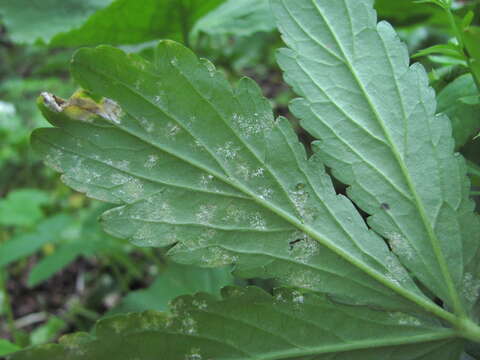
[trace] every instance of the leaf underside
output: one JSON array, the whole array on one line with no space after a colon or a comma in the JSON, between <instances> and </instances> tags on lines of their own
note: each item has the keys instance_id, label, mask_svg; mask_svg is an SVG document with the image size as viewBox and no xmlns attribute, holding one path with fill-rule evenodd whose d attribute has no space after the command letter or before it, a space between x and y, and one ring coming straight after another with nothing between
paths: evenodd
<instances>
[{"instance_id":1,"label":"leaf underside","mask_svg":"<svg viewBox=\"0 0 480 360\"><path fill-rule=\"evenodd\" d=\"M160 41L152 63L110 47L78 50L72 62L72 74L80 85L94 97L80 91L67 101L45 93L39 100L40 109L55 128L35 130L32 144L50 166L63 173L65 183L88 196L119 205L102 216L103 227L110 233L141 246L170 247L168 254L176 262L211 267L234 264L237 276L274 278L281 284L328 296L321 301L332 305L312 326L323 326L323 316L342 316L347 308L357 317L369 319L372 311L389 320L393 311L414 314L414 328L420 332L420 342L438 340L429 351L415 343L411 359L458 358L458 347L450 331L428 316L434 314L450 321L454 315L469 313L478 295L478 220L468 197L469 187L463 159L453 153L454 144L447 117L435 116L435 98L422 67L409 65L407 52L387 23L377 24L371 0L301 0L293 2L274 0L272 6L286 44L291 48L279 53L279 62L285 72L285 78L302 98L292 102L291 111L302 120L302 126L320 141L313 143L313 155L309 157L286 118L273 119L271 106L252 79L242 79L234 89L207 60L199 60L189 50L171 41ZM368 338L367 348L385 340L382 347L353 355L340 345L357 341L340 336L333 343L312 337L318 347L307 353L297 352L297 344L290 342L278 353L272 342L257 359L310 358L373 358L402 358L386 345L391 334L368 324L363 332L349 321L340 320L352 333ZM246 306L242 315L256 318L255 326L273 326L276 337L285 335L284 327L271 325L277 315L264 319ZM336 193L324 164L331 168L334 176L348 185L348 197ZM440 308L416 286L420 284L445 303L446 310ZM146 320L141 315L132 315L127 321L129 329ZM160 331L152 340L172 342L167 332ZM82 336L73 351L90 351ZM405 331L402 349L417 341ZM228 344L244 349L239 336L234 334ZM370 215L367 225L351 201ZM104 341L88 340L93 349L101 349ZM229 320L222 317L221 329L232 326ZM288 303L285 312L294 312L296 304ZM232 358L246 357L230 349ZM210 324L212 317L195 323ZM302 335L294 340L303 341L310 337ZM429 322L431 329L425 331L424 322Z\"/></svg>"},{"instance_id":2,"label":"leaf underside","mask_svg":"<svg viewBox=\"0 0 480 360\"><path fill-rule=\"evenodd\" d=\"M285 73L285 79L302 98L292 102L291 111L301 119L304 128L321 141L317 142L321 158L332 170L334 176L349 186L348 195L358 206L371 215L368 221L371 228L388 240L390 245L403 264L426 286L435 294L458 311L464 306L471 306L476 294L462 288L464 280L478 276L468 268L474 263L480 240L478 216L473 213L474 204L469 198L469 186L463 157L453 152L454 144L448 119L444 116L436 116L435 94L429 86L424 68L420 64L409 65L408 52L390 25L384 22L377 24L371 1L344 0L336 2L303 0L296 2L273 0L273 6L284 41L291 48L280 51L278 60Z\"/></svg>"}]
</instances>

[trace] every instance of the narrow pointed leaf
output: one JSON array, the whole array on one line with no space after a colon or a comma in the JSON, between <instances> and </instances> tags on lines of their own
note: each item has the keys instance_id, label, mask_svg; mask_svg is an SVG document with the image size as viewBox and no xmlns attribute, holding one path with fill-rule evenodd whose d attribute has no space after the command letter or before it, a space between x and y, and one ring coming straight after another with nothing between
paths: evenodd
<instances>
[{"instance_id":1,"label":"narrow pointed leaf","mask_svg":"<svg viewBox=\"0 0 480 360\"><path fill-rule=\"evenodd\" d=\"M165 41L158 45L154 64L110 47L80 50L73 59L72 71L77 80L86 90L108 97L97 104L80 93L66 102L45 93L40 102L43 112L56 128L35 131L32 143L51 166L64 173L63 178L68 185L92 197L123 205L108 211L102 218L106 230L116 236L128 238L140 246L174 246L168 253L177 262L215 267L236 262L236 273L241 276L275 278L284 283L337 296L348 302L373 304L389 308L404 308L407 304L397 293L435 308L422 294L379 236L369 230L348 198L337 195L318 157L308 159L289 123L284 118L274 122L270 105L250 79L243 79L234 90L209 62L198 60L189 50L176 43Z\"/></svg>"},{"instance_id":2,"label":"narrow pointed leaf","mask_svg":"<svg viewBox=\"0 0 480 360\"><path fill-rule=\"evenodd\" d=\"M462 342L456 339L451 331L437 326L427 320L422 320L400 313L387 313L366 308L346 306L333 303L324 298L303 294L297 291L279 290L274 297L257 288L225 288L222 300L216 300L204 294L198 294L193 297L179 297L172 305L170 314L147 312L114 317L98 323L94 335L78 334L63 338L60 345L50 345L20 352L12 356L11 360L58 360L62 359L77 360L111 359L120 360L139 359L186 360L213 359L259 359L264 360L285 359L406 360L445 360L458 359L462 350Z\"/></svg>"},{"instance_id":3,"label":"narrow pointed leaf","mask_svg":"<svg viewBox=\"0 0 480 360\"><path fill-rule=\"evenodd\" d=\"M320 141L315 144L318 152L327 165L332 168L334 176L349 186L348 195L358 206L371 215L368 222L374 230L388 240L393 250L422 283L461 314L465 305L472 305L465 296L462 305L463 280L477 275L464 271L478 248L480 235L478 218L473 213L474 204L469 198L469 187L463 158L453 153L454 143L448 118L435 115L436 107L434 92L428 85L428 80L424 68L417 64L410 66L407 50L389 24L382 22L377 24L372 0L302 0L298 1L274 0L273 6L283 38L290 49L281 50L279 61L285 72L285 78L302 98L293 102L291 108L295 115L302 119L302 126Z\"/></svg>"}]
</instances>

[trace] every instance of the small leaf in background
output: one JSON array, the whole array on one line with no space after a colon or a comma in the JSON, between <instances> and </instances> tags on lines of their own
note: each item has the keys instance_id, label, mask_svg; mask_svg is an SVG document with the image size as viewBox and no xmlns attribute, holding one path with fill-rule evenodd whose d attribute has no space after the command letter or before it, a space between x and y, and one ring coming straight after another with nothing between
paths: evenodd
<instances>
[{"instance_id":1,"label":"small leaf in background","mask_svg":"<svg viewBox=\"0 0 480 360\"><path fill-rule=\"evenodd\" d=\"M480 130L480 105L475 102L475 98L478 102L478 91L473 78L472 74L466 74L459 77L447 85L437 96L437 101L438 105L437 110L439 113L443 113L447 115L452 123L453 135L455 139L456 148L463 146L469 140Z\"/></svg>"},{"instance_id":2,"label":"small leaf in background","mask_svg":"<svg viewBox=\"0 0 480 360\"><path fill-rule=\"evenodd\" d=\"M23 43L33 43L39 40L48 43L52 37L59 33L66 32L81 25L89 16L97 10L109 4L112 0L37 0L33 1L29 0L0 0L0 15L3 15L3 20L9 31L9 35L14 42Z\"/></svg>"},{"instance_id":3,"label":"small leaf in background","mask_svg":"<svg viewBox=\"0 0 480 360\"><path fill-rule=\"evenodd\" d=\"M440 54L446 57L449 57L454 59L458 59L463 61L467 60L461 49L458 45L451 43L447 44L434 45L428 48L420 50L411 57L416 59L417 57L426 56L434 54Z\"/></svg>"},{"instance_id":4,"label":"small leaf in background","mask_svg":"<svg viewBox=\"0 0 480 360\"><path fill-rule=\"evenodd\" d=\"M0 14L3 13L10 36L16 43L33 42L39 37L51 46L72 47L101 44L112 44L116 45L141 43L160 38L170 38L182 41L188 39L188 34L196 21L223 2L224 0L151 0L134 1L128 0L66 0L31 1L25 0L0 0Z\"/></svg>"},{"instance_id":5,"label":"small leaf in background","mask_svg":"<svg viewBox=\"0 0 480 360\"><path fill-rule=\"evenodd\" d=\"M200 33L204 33L212 35L224 35L249 36L257 32L270 32L277 28L270 7L269 0L228 0L217 8L209 13L198 21L194 27L191 35L193 39Z\"/></svg>"},{"instance_id":6,"label":"small leaf in background","mask_svg":"<svg viewBox=\"0 0 480 360\"><path fill-rule=\"evenodd\" d=\"M5 266L12 262L32 254L38 250L44 245L48 243L54 243L60 241L65 232L74 220L69 216L65 214L58 214L42 221L30 232L18 235L11 238L0 244L0 266Z\"/></svg>"},{"instance_id":7,"label":"small leaf in background","mask_svg":"<svg viewBox=\"0 0 480 360\"><path fill-rule=\"evenodd\" d=\"M22 349L18 346L4 339L0 339L0 356L3 356L14 353L15 352L20 350Z\"/></svg>"},{"instance_id":8,"label":"small leaf in background","mask_svg":"<svg viewBox=\"0 0 480 360\"><path fill-rule=\"evenodd\" d=\"M41 209L42 206L48 204L50 199L49 194L41 190L33 189L21 189L10 192L5 199L0 199L0 225L9 226L24 226L28 227L33 225L43 218L44 215Z\"/></svg>"},{"instance_id":9,"label":"small leaf in background","mask_svg":"<svg viewBox=\"0 0 480 360\"><path fill-rule=\"evenodd\" d=\"M38 262L35 265L31 270L28 277L27 283L29 287L33 287L48 279L63 268L76 259L83 250L82 244L78 241L73 243L61 244L53 251L53 253L46 256Z\"/></svg>"},{"instance_id":10,"label":"small leaf in background","mask_svg":"<svg viewBox=\"0 0 480 360\"><path fill-rule=\"evenodd\" d=\"M470 26L465 29L463 35L465 46L467 50L470 57L470 66L475 77L476 78L477 86L480 86L480 27L476 26ZM476 90L480 91L480 89Z\"/></svg>"},{"instance_id":11,"label":"small leaf in background","mask_svg":"<svg viewBox=\"0 0 480 360\"><path fill-rule=\"evenodd\" d=\"M33 330L30 335L30 339L31 345L38 345L46 343L53 340L63 330L67 327L66 322L59 318L55 316L51 316L46 323Z\"/></svg>"},{"instance_id":12,"label":"small leaf in background","mask_svg":"<svg viewBox=\"0 0 480 360\"><path fill-rule=\"evenodd\" d=\"M230 267L214 269L207 269L170 263L168 263L166 270L162 272L148 289L134 291L128 294L122 301L119 306L110 311L107 316L119 313L144 311L151 310L166 311L170 301L179 296L184 295L192 295L198 292L205 292L215 296L220 295L220 289L225 286L233 284L233 279Z\"/></svg>"}]
</instances>

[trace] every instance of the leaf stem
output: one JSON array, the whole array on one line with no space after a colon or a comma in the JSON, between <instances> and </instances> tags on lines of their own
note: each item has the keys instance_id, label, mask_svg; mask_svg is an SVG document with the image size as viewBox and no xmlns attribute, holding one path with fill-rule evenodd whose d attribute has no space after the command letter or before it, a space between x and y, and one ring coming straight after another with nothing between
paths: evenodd
<instances>
[{"instance_id":1,"label":"leaf stem","mask_svg":"<svg viewBox=\"0 0 480 360\"><path fill-rule=\"evenodd\" d=\"M449 339L454 339L457 335L453 330L446 330L444 331L437 331L430 333L413 336L400 337L392 339L382 339L362 341L357 341L345 343L338 345L325 345L303 348L297 348L278 351L255 357L255 359L262 360L276 360L298 358L307 356L354 351L366 349L385 347L391 346L408 345L416 343L420 343L438 341Z\"/></svg>"},{"instance_id":2,"label":"leaf stem","mask_svg":"<svg viewBox=\"0 0 480 360\"><path fill-rule=\"evenodd\" d=\"M7 322L8 331L9 331L13 339L16 344L21 344L19 337L18 331L16 327L15 322L14 316L9 294L8 295L7 282L8 276L5 270L0 269L0 292L3 292L4 296L3 307L4 307L5 315Z\"/></svg>"}]
</instances>

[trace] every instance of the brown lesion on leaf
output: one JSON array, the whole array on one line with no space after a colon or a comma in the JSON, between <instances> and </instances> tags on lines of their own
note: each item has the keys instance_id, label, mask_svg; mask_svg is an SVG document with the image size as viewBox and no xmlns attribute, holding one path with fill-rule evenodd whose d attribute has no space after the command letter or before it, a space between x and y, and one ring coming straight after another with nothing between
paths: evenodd
<instances>
[{"instance_id":1,"label":"brown lesion on leaf","mask_svg":"<svg viewBox=\"0 0 480 360\"><path fill-rule=\"evenodd\" d=\"M102 98L98 101L93 98L89 93L82 89L75 92L68 100L63 99L53 94L46 92L41 92L41 101L48 109L54 112L62 112L69 117L75 120L89 122L93 122L98 116L110 122L117 124L119 124L122 115L122 111L120 107L115 101L108 98Z\"/></svg>"}]
</instances>

